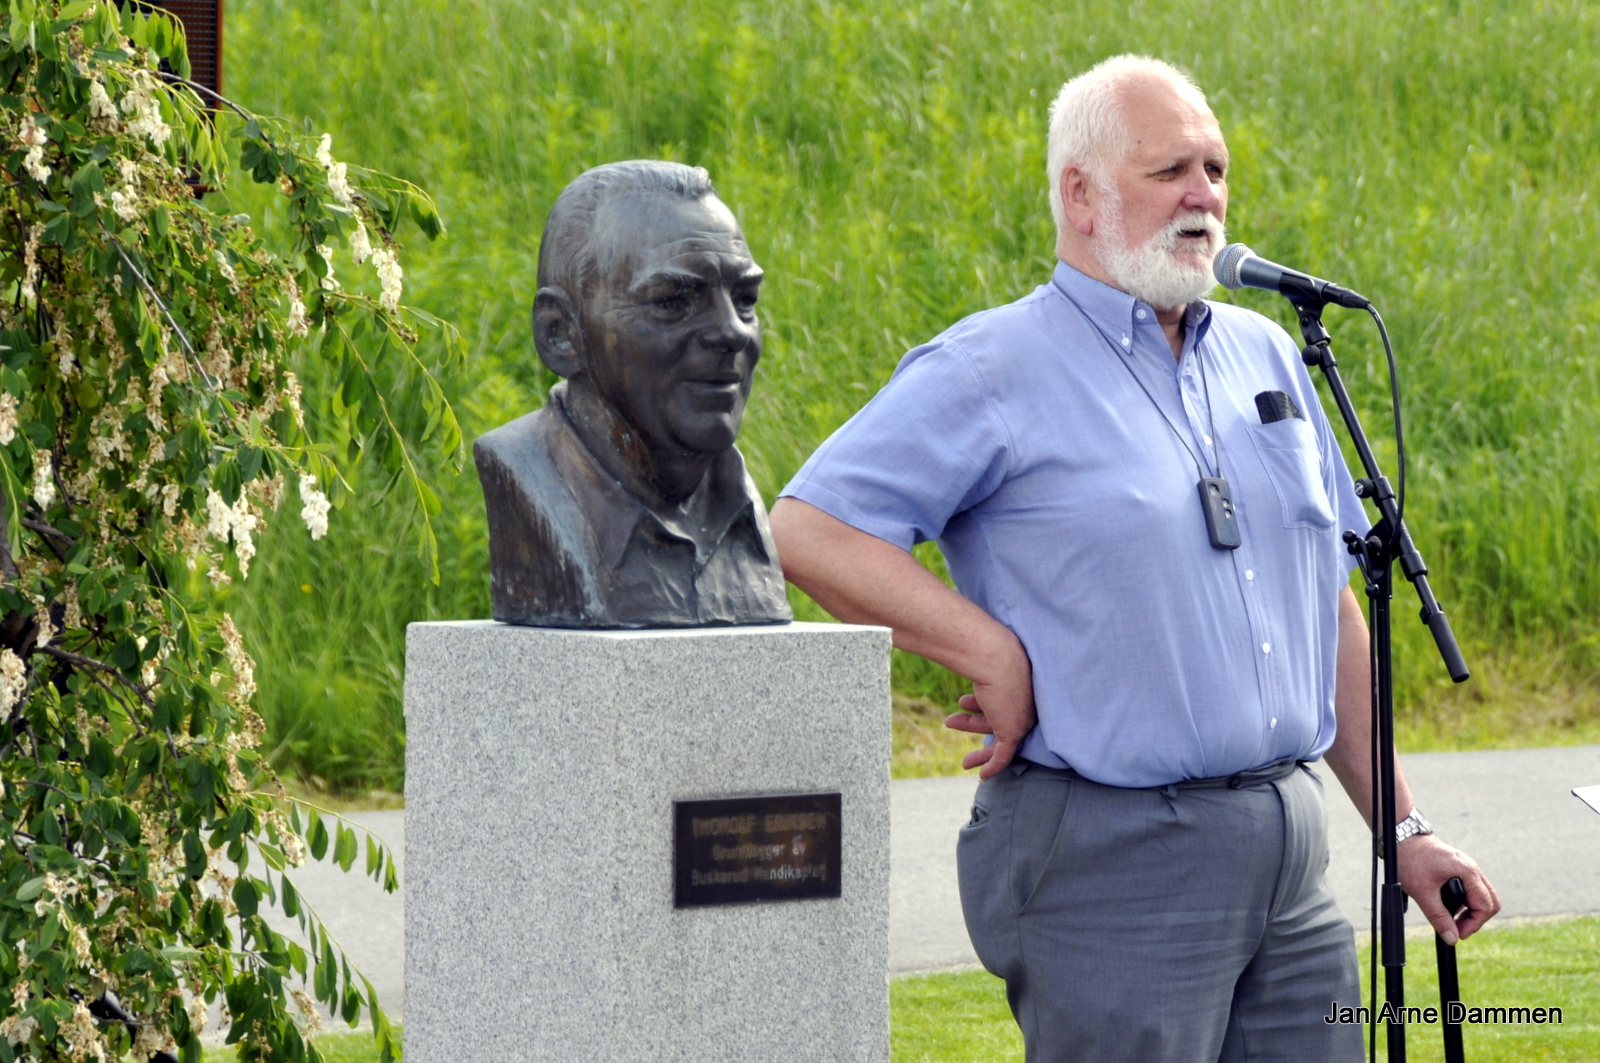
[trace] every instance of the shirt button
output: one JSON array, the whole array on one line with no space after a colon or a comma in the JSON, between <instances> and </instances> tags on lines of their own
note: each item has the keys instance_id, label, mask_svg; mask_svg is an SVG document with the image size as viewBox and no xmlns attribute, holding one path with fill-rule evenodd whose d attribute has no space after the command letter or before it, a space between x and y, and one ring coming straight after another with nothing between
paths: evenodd
<instances>
[{"instance_id":1,"label":"shirt button","mask_svg":"<svg viewBox=\"0 0 1600 1063\"><path fill-rule=\"evenodd\" d=\"M1271 648L1270 642L1263 642L1261 647L1264 654L1270 654Z\"/></svg>"},{"instance_id":2,"label":"shirt button","mask_svg":"<svg viewBox=\"0 0 1600 1063\"><path fill-rule=\"evenodd\" d=\"M1125 347L1129 346L1131 342L1130 337L1126 336L1121 337L1121 344Z\"/></svg>"},{"instance_id":3,"label":"shirt button","mask_svg":"<svg viewBox=\"0 0 1600 1063\"><path fill-rule=\"evenodd\" d=\"M1272 717L1270 721L1270 727L1275 729L1278 721L1276 717Z\"/></svg>"},{"instance_id":4,"label":"shirt button","mask_svg":"<svg viewBox=\"0 0 1600 1063\"><path fill-rule=\"evenodd\" d=\"M1212 438L1208 435L1203 435L1203 439L1206 445L1212 445Z\"/></svg>"},{"instance_id":5,"label":"shirt button","mask_svg":"<svg viewBox=\"0 0 1600 1063\"><path fill-rule=\"evenodd\" d=\"M1245 575L1247 580L1253 581L1254 577L1253 570L1247 569Z\"/></svg>"},{"instance_id":6,"label":"shirt button","mask_svg":"<svg viewBox=\"0 0 1600 1063\"><path fill-rule=\"evenodd\" d=\"M1141 309L1136 310L1136 317L1140 320L1144 320L1147 316L1145 310L1141 308Z\"/></svg>"}]
</instances>

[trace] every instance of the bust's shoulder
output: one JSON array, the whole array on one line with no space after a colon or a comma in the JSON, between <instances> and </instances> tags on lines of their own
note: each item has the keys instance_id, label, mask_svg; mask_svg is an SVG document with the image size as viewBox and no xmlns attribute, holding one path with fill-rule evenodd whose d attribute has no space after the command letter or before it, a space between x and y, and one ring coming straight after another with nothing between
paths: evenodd
<instances>
[{"instance_id":1,"label":"bust's shoulder","mask_svg":"<svg viewBox=\"0 0 1600 1063\"><path fill-rule=\"evenodd\" d=\"M530 458L549 454L554 437L561 432L560 416L547 405L488 431L476 440L473 447L475 458L481 468L487 461L505 464L518 464Z\"/></svg>"}]
</instances>

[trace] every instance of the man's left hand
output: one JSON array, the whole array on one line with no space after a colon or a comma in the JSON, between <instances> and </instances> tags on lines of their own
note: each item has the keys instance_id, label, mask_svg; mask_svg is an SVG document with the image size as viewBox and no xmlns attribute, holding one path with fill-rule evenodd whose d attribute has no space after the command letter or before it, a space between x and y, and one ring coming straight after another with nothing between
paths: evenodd
<instances>
[{"instance_id":1,"label":"man's left hand","mask_svg":"<svg viewBox=\"0 0 1600 1063\"><path fill-rule=\"evenodd\" d=\"M1402 887L1447 944L1454 945L1458 939L1470 936L1500 910L1500 901L1492 885L1470 857L1431 835L1418 835L1401 842L1398 848L1400 880ZM1467 889L1467 907L1458 918L1452 918L1439 897L1441 888L1451 877L1459 877Z\"/></svg>"}]
</instances>

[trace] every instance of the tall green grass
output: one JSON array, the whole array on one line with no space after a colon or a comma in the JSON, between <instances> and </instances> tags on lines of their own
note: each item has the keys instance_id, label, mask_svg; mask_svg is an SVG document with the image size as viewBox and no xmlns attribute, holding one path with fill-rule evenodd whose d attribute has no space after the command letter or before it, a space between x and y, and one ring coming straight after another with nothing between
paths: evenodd
<instances>
[{"instance_id":1,"label":"tall green grass","mask_svg":"<svg viewBox=\"0 0 1600 1063\"><path fill-rule=\"evenodd\" d=\"M808 454L886 380L903 351L965 314L1021 295L1048 276L1053 242L1043 179L1045 107L1062 80L1110 53L1147 50L1188 67L1208 90L1233 152L1231 231L1267 256L1340 279L1378 298L1400 350L1411 470L1410 520L1468 651L1495 661L1521 646L1582 693L1600 670L1600 293L1594 248L1600 215L1586 185L1600 166L1595 119L1600 72L1600 10L1587 3L1199 0L875 4L862 0L668 0L539 4L517 0L236 0L228 6L228 93L257 110L299 117L334 133L335 152L412 178L436 193L451 235L407 257L408 300L459 323L473 352L466 373L448 382L470 436L538 404L551 381L533 353L528 322L540 225L556 193L583 168L614 159L655 155L707 166L770 278L761 303L768 344L740 445L770 498ZM313 547L286 508L264 539L261 564L236 603L261 665L261 700L281 747L280 764L343 786L396 785L401 768L400 674L406 621L488 613L482 500L470 467L445 481L444 585L430 588L410 552L404 505L365 498L336 512L329 539ZM1370 324L1329 312L1337 351L1370 431L1383 438L1389 427L1381 354ZM1404 596L1398 622L1403 704L1415 734L1427 733L1442 671ZM949 705L961 684L923 661L897 656L896 687ZM1289 323L1279 299L1247 292L1239 300ZM1392 476L1393 447L1378 447Z\"/></svg>"}]
</instances>

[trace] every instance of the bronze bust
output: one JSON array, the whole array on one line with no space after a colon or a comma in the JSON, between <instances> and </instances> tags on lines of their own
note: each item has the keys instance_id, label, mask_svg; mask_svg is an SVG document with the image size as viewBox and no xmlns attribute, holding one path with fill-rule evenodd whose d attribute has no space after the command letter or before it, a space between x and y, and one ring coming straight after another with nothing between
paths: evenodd
<instances>
[{"instance_id":1,"label":"bronze bust","mask_svg":"<svg viewBox=\"0 0 1600 1063\"><path fill-rule=\"evenodd\" d=\"M561 378L544 407L484 434L473 448L488 511L493 617L507 623L578 628L629 628L778 623L792 619L763 501L734 444L762 346L755 306L762 277L733 214L717 197L705 170L670 162L632 161L595 167L572 181L554 203L542 237L533 318L535 343L542 361Z\"/></svg>"}]
</instances>

